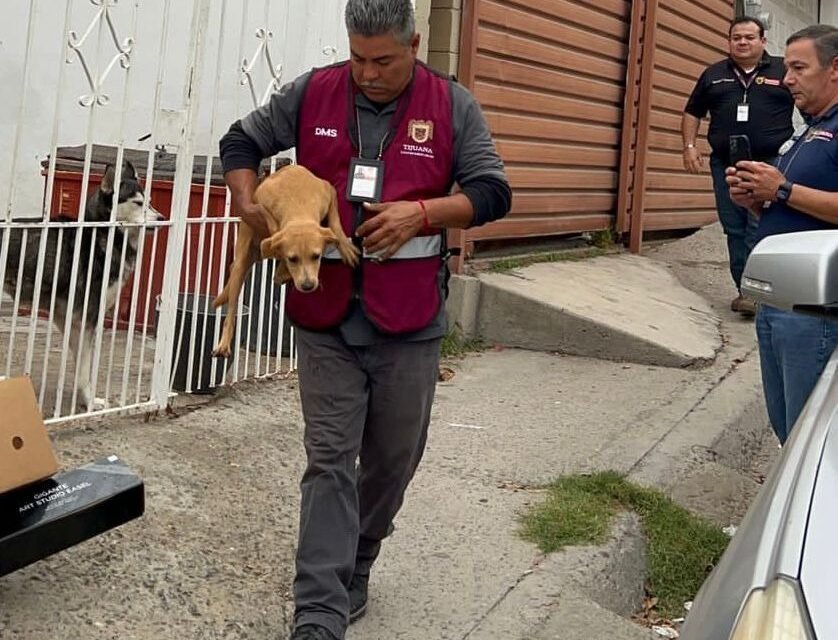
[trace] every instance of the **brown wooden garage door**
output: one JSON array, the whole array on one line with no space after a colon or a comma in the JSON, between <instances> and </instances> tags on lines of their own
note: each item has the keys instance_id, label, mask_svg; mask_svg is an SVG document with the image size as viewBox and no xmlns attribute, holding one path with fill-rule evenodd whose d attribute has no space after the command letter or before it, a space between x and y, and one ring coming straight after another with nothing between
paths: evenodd
<instances>
[{"instance_id":1,"label":"brown wooden garage door","mask_svg":"<svg viewBox=\"0 0 838 640\"><path fill-rule=\"evenodd\" d=\"M728 28L734 13L733 0L659 0L654 14L653 59L649 67L651 71L651 87L646 104L640 103L637 108L650 112L645 125L638 133L639 156L636 168L644 170L634 176L635 193L643 194L632 200L629 215L635 249L639 248L639 233L644 231L698 227L716 219L712 185L707 164L704 173L696 176L684 172L682 160L681 118L686 101L698 77L708 65L726 57ZM702 124L699 145L705 157L710 151L705 139L706 120ZM638 229L637 212L642 212L641 224Z\"/></svg>"},{"instance_id":2,"label":"brown wooden garage door","mask_svg":"<svg viewBox=\"0 0 838 640\"><path fill-rule=\"evenodd\" d=\"M619 180L622 112L624 99L631 4L629 0L465 0L460 71L460 80L471 89L482 106L507 169L514 193L513 210L503 221L467 232L467 241L495 238L520 238L609 228L613 226Z\"/></svg>"}]
</instances>

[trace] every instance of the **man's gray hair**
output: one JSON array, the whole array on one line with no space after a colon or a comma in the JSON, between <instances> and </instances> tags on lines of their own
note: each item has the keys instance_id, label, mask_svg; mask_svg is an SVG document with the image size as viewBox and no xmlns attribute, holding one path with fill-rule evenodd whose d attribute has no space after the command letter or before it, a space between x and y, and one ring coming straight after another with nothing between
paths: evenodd
<instances>
[{"instance_id":1,"label":"man's gray hair","mask_svg":"<svg viewBox=\"0 0 838 640\"><path fill-rule=\"evenodd\" d=\"M796 41L807 39L813 40L820 65L824 68L831 65L833 60L838 56L838 28L831 25L822 24L818 24L807 27L796 32L789 37L786 43L787 46Z\"/></svg>"},{"instance_id":2,"label":"man's gray hair","mask_svg":"<svg viewBox=\"0 0 838 640\"><path fill-rule=\"evenodd\" d=\"M347 30L350 35L359 35L365 37L370 37L388 34L393 34L399 43L406 46L410 45L412 39L415 32L415 23L413 5L411 0L348 0L345 11L345 21Z\"/></svg>"}]
</instances>

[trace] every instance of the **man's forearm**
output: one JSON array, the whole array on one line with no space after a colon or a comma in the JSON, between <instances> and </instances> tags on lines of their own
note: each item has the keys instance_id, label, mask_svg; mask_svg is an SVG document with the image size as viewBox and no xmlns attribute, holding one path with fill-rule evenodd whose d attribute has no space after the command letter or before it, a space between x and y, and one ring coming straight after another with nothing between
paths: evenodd
<instances>
[{"instance_id":1,"label":"man's forearm","mask_svg":"<svg viewBox=\"0 0 838 640\"><path fill-rule=\"evenodd\" d=\"M685 112L682 119L682 138L685 149L689 145L695 145L701 120L690 114Z\"/></svg>"},{"instance_id":2,"label":"man's forearm","mask_svg":"<svg viewBox=\"0 0 838 640\"><path fill-rule=\"evenodd\" d=\"M423 201L427 215L429 225L434 227L462 229L471 226L474 215L474 209L470 199L461 192L450 196Z\"/></svg>"},{"instance_id":3,"label":"man's forearm","mask_svg":"<svg viewBox=\"0 0 838 640\"><path fill-rule=\"evenodd\" d=\"M253 204L253 196L258 184L258 176L255 170L245 168L229 170L224 175L225 181L231 192L233 207L244 222L262 236L267 236L269 232L268 226L261 209Z\"/></svg>"},{"instance_id":4,"label":"man's forearm","mask_svg":"<svg viewBox=\"0 0 838 640\"><path fill-rule=\"evenodd\" d=\"M838 225L838 192L828 192L815 189L798 184L795 184L792 188L791 194L787 202L790 207L823 221Z\"/></svg>"},{"instance_id":5,"label":"man's forearm","mask_svg":"<svg viewBox=\"0 0 838 640\"><path fill-rule=\"evenodd\" d=\"M231 192L233 203L235 208L240 211L248 205L252 204L253 200L253 195L258 184L258 175L254 170L247 168L228 170L224 175L225 181Z\"/></svg>"}]
</instances>

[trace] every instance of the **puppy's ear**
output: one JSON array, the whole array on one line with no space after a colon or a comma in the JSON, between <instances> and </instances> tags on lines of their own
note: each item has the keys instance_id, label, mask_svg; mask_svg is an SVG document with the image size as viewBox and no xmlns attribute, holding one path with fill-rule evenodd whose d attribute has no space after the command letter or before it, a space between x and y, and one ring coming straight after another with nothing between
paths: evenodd
<instances>
[{"instance_id":1,"label":"puppy's ear","mask_svg":"<svg viewBox=\"0 0 838 640\"><path fill-rule=\"evenodd\" d=\"M283 257L281 253L281 244L284 238L283 233L280 231L265 239L260 244L260 248L262 259L273 258L280 259Z\"/></svg>"},{"instance_id":2,"label":"puppy's ear","mask_svg":"<svg viewBox=\"0 0 838 640\"><path fill-rule=\"evenodd\" d=\"M114 183L115 173L114 166L109 163L106 167L100 186L101 191L106 194L112 194L114 191Z\"/></svg>"},{"instance_id":3,"label":"puppy's ear","mask_svg":"<svg viewBox=\"0 0 838 640\"><path fill-rule=\"evenodd\" d=\"M326 227L320 227L320 232L321 236L327 244L332 243L337 243L338 239L332 230Z\"/></svg>"}]
</instances>

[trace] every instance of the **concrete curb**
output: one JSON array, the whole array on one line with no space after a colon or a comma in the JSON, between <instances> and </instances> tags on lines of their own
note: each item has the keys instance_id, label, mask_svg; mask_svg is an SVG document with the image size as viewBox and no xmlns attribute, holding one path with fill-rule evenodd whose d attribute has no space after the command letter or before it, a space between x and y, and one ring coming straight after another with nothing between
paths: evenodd
<instances>
[{"instance_id":1,"label":"concrete curb","mask_svg":"<svg viewBox=\"0 0 838 640\"><path fill-rule=\"evenodd\" d=\"M547 556L542 556L532 570L523 575L482 619L460 636L464 640L528 640L554 638L586 640L593 638L612 638L620 640L638 640L650 637L647 631L620 616L629 616L643 597L646 561L645 542L639 518L633 514L623 514L615 525L611 539L604 546L572 548Z\"/></svg>"},{"instance_id":2,"label":"concrete curb","mask_svg":"<svg viewBox=\"0 0 838 640\"><path fill-rule=\"evenodd\" d=\"M661 488L671 487L675 479L688 475L698 467L709 462L719 462L737 471L746 469L762 446L763 438L771 432L766 427L768 420L764 405L757 352L755 347L741 360L737 360L701 400L635 463L628 471L628 478L632 481Z\"/></svg>"},{"instance_id":3,"label":"concrete curb","mask_svg":"<svg viewBox=\"0 0 838 640\"><path fill-rule=\"evenodd\" d=\"M481 338L504 346L560 353L613 361L681 368L711 364L721 349L720 320L703 298L681 285L666 266L654 260L637 256L615 255L578 262L537 263L507 274L481 274L478 278L456 277L452 279L447 309L449 318L465 336Z\"/></svg>"}]
</instances>

